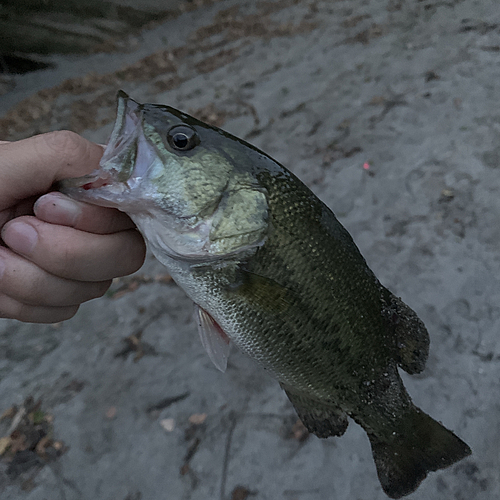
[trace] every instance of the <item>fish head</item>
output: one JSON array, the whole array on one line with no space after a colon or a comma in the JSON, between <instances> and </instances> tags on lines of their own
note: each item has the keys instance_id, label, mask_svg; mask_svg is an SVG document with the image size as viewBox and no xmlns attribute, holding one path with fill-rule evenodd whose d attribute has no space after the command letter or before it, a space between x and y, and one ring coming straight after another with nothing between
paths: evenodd
<instances>
[{"instance_id":1,"label":"fish head","mask_svg":"<svg viewBox=\"0 0 500 500\"><path fill-rule=\"evenodd\" d=\"M98 205L116 208L127 213L134 221L158 258L165 254L170 257L200 259L225 256L244 249L262 244L267 230L268 207L266 190L260 185L252 169L252 149L245 143L222 131L168 106L137 103L120 90L117 100L117 119L98 169L87 176L61 181L61 191L76 199Z\"/></svg>"}]
</instances>

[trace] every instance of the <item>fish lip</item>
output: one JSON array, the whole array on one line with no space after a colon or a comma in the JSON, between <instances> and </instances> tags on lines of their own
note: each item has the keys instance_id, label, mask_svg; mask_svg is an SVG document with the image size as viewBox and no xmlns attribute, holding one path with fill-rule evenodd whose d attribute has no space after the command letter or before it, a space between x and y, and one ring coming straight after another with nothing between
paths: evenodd
<instances>
[{"instance_id":1,"label":"fish lip","mask_svg":"<svg viewBox=\"0 0 500 500\"><path fill-rule=\"evenodd\" d=\"M133 100L124 91L119 90L117 94L117 114L111 134L100 162L100 169L106 172L110 172L117 182L126 182L133 174L133 168L130 168L128 172L124 173L122 169L116 167L123 165L123 158L131 147L134 147L133 143L137 143L140 131L142 120L142 105Z\"/></svg>"},{"instance_id":2,"label":"fish lip","mask_svg":"<svg viewBox=\"0 0 500 500\"><path fill-rule=\"evenodd\" d=\"M133 175L133 167L126 172L121 167L128 150L137 143L140 132L142 117L142 105L133 100L124 91L119 90L117 94L117 113L112 132L99 163L99 167L89 174L81 177L65 179L59 183L59 188L63 191L72 190L80 188L85 190L98 189L111 184L122 184L126 188L126 183Z\"/></svg>"}]
</instances>

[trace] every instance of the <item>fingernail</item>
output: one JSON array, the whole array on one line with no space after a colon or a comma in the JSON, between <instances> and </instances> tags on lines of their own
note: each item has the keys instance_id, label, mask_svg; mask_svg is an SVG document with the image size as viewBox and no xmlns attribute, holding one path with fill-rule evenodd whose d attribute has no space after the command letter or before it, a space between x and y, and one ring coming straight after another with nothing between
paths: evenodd
<instances>
[{"instance_id":1,"label":"fingernail","mask_svg":"<svg viewBox=\"0 0 500 500\"><path fill-rule=\"evenodd\" d=\"M30 255L35 248L38 238L38 232L30 225L23 222L17 222L14 220L6 225L2 233L2 238L6 245L16 252L25 255Z\"/></svg>"},{"instance_id":2,"label":"fingernail","mask_svg":"<svg viewBox=\"0 0 500 500\"><path fill-rule=\"evenodd\" d=\"M70 226L75 226L78 219L81 213L81 207L75 202L61 193L57 192L51 192L39 198L34 206L34 211L36 216L48 222Z\"/></svg>"}]
</instances>

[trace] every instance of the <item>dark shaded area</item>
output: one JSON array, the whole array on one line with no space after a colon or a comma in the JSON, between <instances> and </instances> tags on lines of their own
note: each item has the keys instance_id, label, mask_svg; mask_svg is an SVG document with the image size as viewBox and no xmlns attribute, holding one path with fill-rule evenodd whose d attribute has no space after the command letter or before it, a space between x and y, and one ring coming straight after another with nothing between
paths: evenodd
<instances>
[{"instance_id":1,"label":"dark shaded area","mask_svg":"<svg viewBox=\"0 0 500 500\"><path fill-rule=\"evenodd\" d=\"M115 50L122 39L152 21L159 21L177 13L166 8L160 13L137 2L136 7L124 6L109 1L91 0L84 2L73 0L6 0L0 4L0 73L20 74L51 67L51 63L40 60L40 56L47 56L51 54L85 53Z\"/></svg>"},{"instance_id":2,"label":"dark shaded area","mask_svg":"<svg viewBox=\"0 0 500 500\"><path fill-rule=\"evenodd\" d=\"M11 479L15 479L21 474L37 466L42 465L42 463L40 459L34 451L28 450L21 450L23 451L18 451L9 464L7 470L7 474Z\"/></svg>"},{"instance_id":3,"label":"dark shaded area","mask_svg":"<svg viewBox=\"0 0 500 500\"><path fill-rule=\"evenodd\" d=\"M149 413L160 411L168 407L177 402L181 401L185 399L189 396L190 392L186 392L172 397L168 397L163 399L157 403L151 405L147 407L146 411Z\"/></svg>"},{"instance_id":4,"label":"dark shaded area","mask_svg":"<svg viewBox=\"0 0 500 500\"><path fill-rule=\"evenodd\" d=\"M27 57L11 55L0 55L0 73L9 74L22 74L44 69L52 68L56 65L46 62L40 61Z\"/></svg>"},{"instance_id":5,"label":"dark shaded area","mask_svg":"<svg viewBox=\"0 0 500 500\"><path fill-rule=\"evenodd\" d=\"M0 450L0 462L7 463L6 474L13 480L25 473L56 459L64 453L66 449L63 443L54 439L53 434L52 416L42 410L42 399L35 401L33 397L28 396L20 407L14 405L0 416L0 439L1 443Z\"/></svg>"}]
</instances>

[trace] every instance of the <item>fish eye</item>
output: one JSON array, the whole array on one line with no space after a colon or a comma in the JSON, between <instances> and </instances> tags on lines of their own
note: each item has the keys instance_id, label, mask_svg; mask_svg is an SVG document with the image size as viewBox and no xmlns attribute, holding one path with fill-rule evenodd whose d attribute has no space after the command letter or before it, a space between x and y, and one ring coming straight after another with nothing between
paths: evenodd
<instances>
[{"instance_id":1,"label":"fish eye","mask_svg":"<svg viewBox=\"0 0 500 500\"><path fill-rule=\"evenodd\" d=\"M180 151L186 151L190 150L196 146L200 142L199 137L195 130L189 126L183 125L178 125L173 127L168 131L167 135L167 139L170 146L174 149Z\"/></svg>"}]
</instances>

